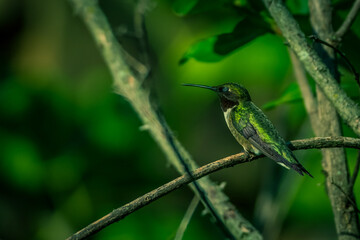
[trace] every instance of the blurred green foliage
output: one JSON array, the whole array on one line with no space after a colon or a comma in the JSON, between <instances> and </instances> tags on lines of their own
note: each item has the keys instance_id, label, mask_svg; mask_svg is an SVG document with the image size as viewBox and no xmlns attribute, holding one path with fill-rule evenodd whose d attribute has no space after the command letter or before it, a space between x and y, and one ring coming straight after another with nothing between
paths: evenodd
<instances>
[{"instance_id":1,"label":"blurred green foliage","mask_svg":"<svg viewBox=\"0 0 360 240\"><path fill-rule=\"evenodd\" d=\"M0 235L0 239L62 239L118 207L178 176L168 164L162 153L146 131L140 131L141 123L126 100L112 92L111 77L88 31L67 2L38 0L26 1L0 1L0 27L3 34L0 59ZM199 164L204 164L225 156L242 151L226 127L215 96L204 91L191 91L181 87L180 83L198 83L214 85L230 81L239 82L248 88L255 103L273 109L266 112L286 139L311 137L312 133L293 75L286 47L281 38L255 26L270 24L265 12L258 16L257 22L247 20L255 10L261 12L263 8L260 1L170 1L160 0L153 3L146 16L150 45L156 59L154 69L156 79L146 84L151 88L170 126ZM288 182L284 198L284 224L280 239L335 239L331 210L324 188L321 170L321 157L317 149L297 153L298 157L315 178L301 178L265 159L221 171L210 176L217 182L228 182L225 191L236 206L245 216L256 224L259 220L253 216L257 198L261 193L265 182L271 182L272 194L276 195L284 179ZM96 235L92 239L172 239L194 194L187 188L183 188L144 208ZM107 15L120 42L136 56L136 40L132 39L135 2L100 0L100 5ZM193 217L184 239L221 239L221 233L208 218L201 215L203 207L199 207ZM345 39L342 48L356 68L360 69L359 49L360 18ZM298 19L305 31L309 32L307 0L287 1L288 6ZM340 24L353 1L335 1L335 27ZM344 84L352 97L359 97L359 90L353 87L353 77L345 65L341 69ZM347 150L350 168L354 167L357 151ZM357 182L355 194L360 199L360 184ZM346 126L344 130L347 136L354 136ZM293 198L285 196L292 191ZM215 47L225 47L217 52Z\"/></svg>"}]
</instances>

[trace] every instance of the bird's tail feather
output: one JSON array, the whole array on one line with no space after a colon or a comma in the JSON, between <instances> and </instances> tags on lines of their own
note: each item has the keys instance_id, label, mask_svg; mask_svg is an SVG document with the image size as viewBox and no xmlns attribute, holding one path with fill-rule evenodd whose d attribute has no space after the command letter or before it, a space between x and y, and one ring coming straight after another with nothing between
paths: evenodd
<instances>
[{"instance_id":1,"label":"bird's tail feather","mask_svg":"<svg viewBox=\"0 0 360 240\"><path fill-rule=\"evenodd\" d=\"M313 176L299 163L293 163L289 166L301 175L302 175L303 177L304 173L308 175L313 178Z\"/></svg>"}]
</instances>

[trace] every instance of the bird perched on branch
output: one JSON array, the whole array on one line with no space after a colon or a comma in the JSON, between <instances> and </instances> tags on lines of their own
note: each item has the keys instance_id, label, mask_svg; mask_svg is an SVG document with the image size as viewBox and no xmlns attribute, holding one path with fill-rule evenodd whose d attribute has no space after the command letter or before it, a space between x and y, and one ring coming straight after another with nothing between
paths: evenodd
<instances>
[{"instance_id":1,"label":"bird perched on branch","mask_svg":"<svg viewBox=\"0 0 360 240\"><path fill-rule=\"evenodd\" d=\"M235 83L226 83L221 85L212 87L203 85L191 84L182 84L185 86L199 87L211 90L217 93L220 100L221 105L227 125L234 137L242 146L246 152L251 153L258 154L262 153L282 166L288 169L293 169L301 175L306 174L312 177L312 175L300 164L286 144L284 140L267 117L251 100L251 98L247 89L240 85Z\"/></svg>"}]
</instances>

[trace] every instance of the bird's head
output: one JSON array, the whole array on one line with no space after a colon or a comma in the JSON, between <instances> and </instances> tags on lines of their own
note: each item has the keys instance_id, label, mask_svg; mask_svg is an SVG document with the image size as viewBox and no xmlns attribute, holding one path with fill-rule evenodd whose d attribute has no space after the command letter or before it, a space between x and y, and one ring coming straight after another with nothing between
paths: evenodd
<instances>
[{"instance_id":1,"label":"bird's head","mask_svg":"<svg viewBox=\"0 0 360 240\"><path fill-rule=\"evenodd\" d=\"M182 84L185 86L199 87L211 90L217 93L220 99L221 105L224 112L228 109L239 104L240 103L248 101L251 101L251 99L247 89L240 85L236 83L227 83L216 86L211 86L192 84Z\"/></svg>"}]
</instances>

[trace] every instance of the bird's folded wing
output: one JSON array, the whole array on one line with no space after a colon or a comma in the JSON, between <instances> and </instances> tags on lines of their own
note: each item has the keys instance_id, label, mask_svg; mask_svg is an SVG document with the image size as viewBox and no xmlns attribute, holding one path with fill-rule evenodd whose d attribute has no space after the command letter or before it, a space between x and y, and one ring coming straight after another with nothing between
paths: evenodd
<instances>
[{"instance_id":1,"label":"bird's folded wing","mask_svg":"<svg viewBox=\"0 0 360 240\"><path fill-rule=\"evenodd\" d=\"M239 133L251 143L255 147L263 153L263 154L277 162L279 164L287 168L291 168L298 172L301 176L305 173L312 177L312 175L297 161L295 157L291 151L286 145L285 141L281 138L276 130L272 124L265 116L260 117L249 116L253 118L238 118L236 121L235 115L232 115L231 120L233 125ZM262 112L258 112L258 115L263 114ZM247 119L251 119L252 123Z\"/></svg>"},{"instance_id":2,"label":"bird's folded wing","mask_svg":"<svg viewBox=\"0 0 360 240\"><path fill-rule=\"evenodd\" d=\"M240 134L246 138L251 144L259 150L265 155L270 158L287 168L291 168L289 161L286 160L280 153L275 150L277 147L272 144L266 142L260 137L255 128L250 122L244 123L234 121L234 118L232 118L233 124Z\"/></svg>"}]
</instances>

